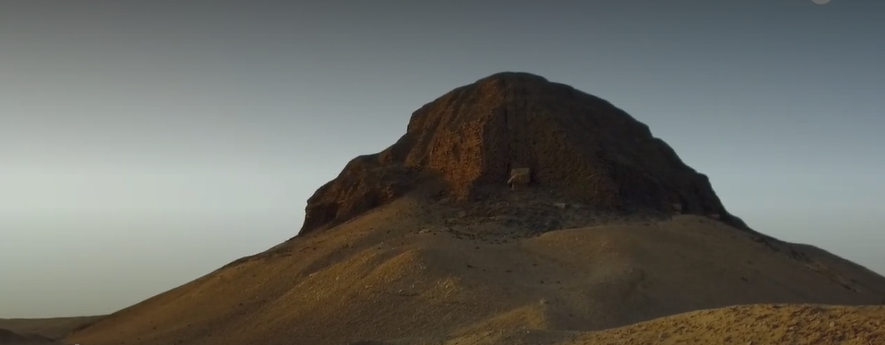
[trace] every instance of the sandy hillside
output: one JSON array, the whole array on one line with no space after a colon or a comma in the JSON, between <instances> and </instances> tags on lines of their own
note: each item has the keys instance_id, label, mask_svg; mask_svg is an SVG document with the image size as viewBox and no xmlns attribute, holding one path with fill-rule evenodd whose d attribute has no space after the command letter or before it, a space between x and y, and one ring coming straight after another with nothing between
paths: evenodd
<instances>
[{"instance_id":1,"label":"sandy hillside","mask_svg":"<svg viewBox=\"0 0 885 345\"><path fill-rule=\"evenodd\" d=\"M489 331L537 330L554 338L564 332L583 332L623 326L685 312L743 304L774 303L813 303L851 305L879 304L885 294L885 278L807 246L761 244L752 234L701 216L677 216L668 220L644 219L622 220L600 218L596 226L551 231L537 235L519 231L513 218L493 215L484 221L461 223L466 211L442 202L428 204L424 199L405 197L329 231L295 239L254 258L243 260L104 319L67 339L82 344L225 344L343 344L360 341L382 341L405 344L436 343L470 339ZM735 311L720 311L725 322ZM571 206L559 212L579 212ZM478 339L476 343L498 344Z\"/></svg>"}]
</instances>

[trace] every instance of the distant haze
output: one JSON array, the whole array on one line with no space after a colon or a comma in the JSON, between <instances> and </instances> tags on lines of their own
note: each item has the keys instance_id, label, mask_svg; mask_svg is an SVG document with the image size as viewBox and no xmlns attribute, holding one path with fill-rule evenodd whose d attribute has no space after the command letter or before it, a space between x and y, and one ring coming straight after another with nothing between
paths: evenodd
<instances>
[{"instance_id":1,"label":"distant haze","mask_svg":"<svg viewBox=\"0 0 885 345\"><path fill-rule=\"evenodd\" d=\"M528 71L607 99L649 126L654 134L669 143L687 164L708 175L724 205L758 231L786 240L812 244L885 273L882 197L885 193L885 113L885 1L833 1L824 7L809 1L640 1L510 3L344 2L309 5L292 2L137 2L10 1L0 4L0 317L42 317L109 313L201 276L237 258L262 251L297 234L307 198L355 156L380 151L404 133L411 111L454 88L499 71Z\"/></svg>"}]
</instances>

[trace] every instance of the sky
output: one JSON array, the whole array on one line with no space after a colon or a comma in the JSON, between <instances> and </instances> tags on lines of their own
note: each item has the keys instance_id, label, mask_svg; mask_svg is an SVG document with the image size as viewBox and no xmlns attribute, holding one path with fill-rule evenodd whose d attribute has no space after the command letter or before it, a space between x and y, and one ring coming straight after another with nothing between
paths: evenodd
<instances>
[{"instance_id":1,"label":"sky","mask_svg":"<svg viewBox=\"0 0 885 345\"><path fill-rule=\"evenodd\" d=\"M821 6L809 0L641 0L467 2L346 1L309 3L290 1L3 1L0 5L0 317L51 317L110 313L197 278L237 258L260 252L294 236L301 226L307 198L322 184L334 178L352 157L383 150L404 133L411 112L454 88L500 71L531 72L606 99L651 127L653 134L670 144L687 164L707 175L726 207L756 230L784 240L815 245L885 274L885 212L879 205L885 190L885 113L885 0L834 0Z\"/></svg>"}]
</instances>

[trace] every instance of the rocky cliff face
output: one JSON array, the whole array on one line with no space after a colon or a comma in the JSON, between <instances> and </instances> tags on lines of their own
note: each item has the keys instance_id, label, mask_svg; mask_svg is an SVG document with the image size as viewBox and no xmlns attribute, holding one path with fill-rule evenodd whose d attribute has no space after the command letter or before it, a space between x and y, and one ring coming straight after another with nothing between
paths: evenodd
<instances>
[{"instance_id":1,"label":"rocky cliff face","mask_svg":"<svg viewBox=\"0 0 885 345\"><path fill-rule=\"evenodd\" d=\"M300 235L339 224L402 195L425 183L442 183L445 193L454 199L466 201L492 197L499 193L508 193L507 183L513 168L529 168L531 172L530 187L554 192L562 199L585 204L603 210L652 210L707 215L741 228L746 227L741 221L727 212L713 190L707 177L684 164L673 150L663 141L652 136L650 129L607 101L533 74L506 72L492 75L465 86L455 89L414 112L404 135L392 146L377 154L358 157L348 163L338 177L318 189L308 201L306 218Z\"/></svg>"}]
</instances>

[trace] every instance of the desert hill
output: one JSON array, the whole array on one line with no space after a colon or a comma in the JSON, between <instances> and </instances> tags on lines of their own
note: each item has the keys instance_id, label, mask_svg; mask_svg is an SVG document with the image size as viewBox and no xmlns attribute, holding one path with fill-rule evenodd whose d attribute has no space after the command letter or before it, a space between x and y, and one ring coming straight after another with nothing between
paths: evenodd
<instances>
[{"instance_id":1,"label":"desert hill","mask_svg":"<svg viewBox=\"0 0 885 345\"><path fill-rule=\"evenodd\" d=\"M67 342L95 345L112 344L431 344L590 343L621 338L627 328L636 342L674 326L671 337L700 343L736 332L723 323L742 315L772 313L784 318L803 307L776 308L773 304L873 305L883 303L885 277L814 247L783 242L757 233L726 212L704 176L683 164L661 140L652 138L647 128L602 100L532 75L504 72L455 90L415 112L405 136L384 152L351 160L337 178L320 188L309 201L302 234L265 252L238 260L198 279L113 314L71 335ZM509 169L530 167L531 183L522 188L508 189ZM880 310L855 307L843 313L859 320L881 314ZM748 327L736 341L768 327L742 320ZM750 304L755 306L688 314L683 313ZM820 325L796 324L800 328Z\"/></svg>"}]
</instances>

